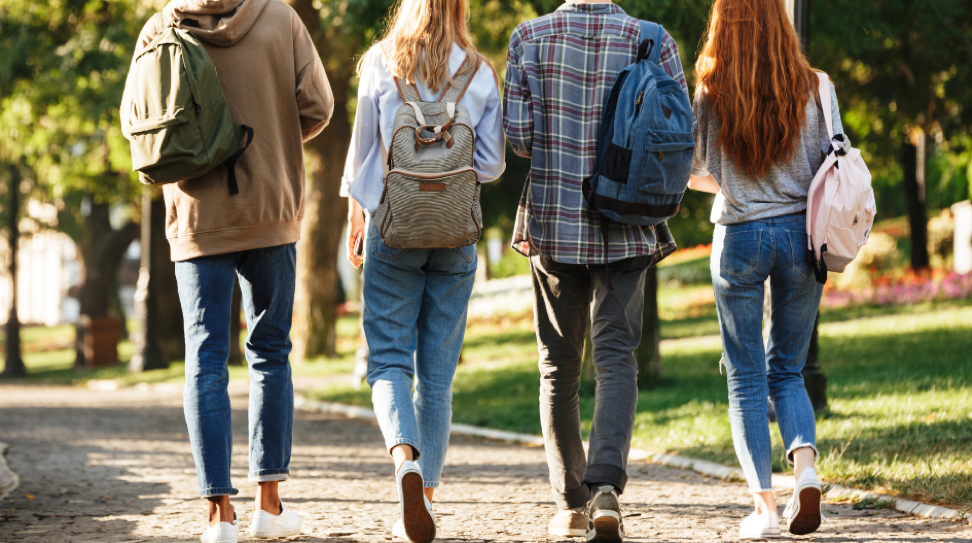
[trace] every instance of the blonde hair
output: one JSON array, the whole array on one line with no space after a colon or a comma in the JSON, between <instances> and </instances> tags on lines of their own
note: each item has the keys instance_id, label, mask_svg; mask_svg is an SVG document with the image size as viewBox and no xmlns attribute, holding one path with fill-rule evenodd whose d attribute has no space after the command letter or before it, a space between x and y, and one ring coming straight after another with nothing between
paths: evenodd
<instances>
[{"instance_id":1,"label":"blonde hair","mask_svg":"<svg viewBox=\"0 0 972 543\"><path fill-rule=\"evenodd\" d=\"M391 18L389 28L383 40L387 63L390 74L411 84L420 78L430 91L438 93L450 79L449 60L454 42L474 61L463 65L455 76L474 70L484 59L475 48L468 26L469 13L467 0L399 0Z\"/></svg>"}]
</instances>

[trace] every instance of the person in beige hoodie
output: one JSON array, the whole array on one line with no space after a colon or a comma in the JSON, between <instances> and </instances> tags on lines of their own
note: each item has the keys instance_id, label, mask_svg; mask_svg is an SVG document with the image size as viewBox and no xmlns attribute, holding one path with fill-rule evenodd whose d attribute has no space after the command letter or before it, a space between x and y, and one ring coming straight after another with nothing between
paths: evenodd
<instances>
[{"instance_id":1,"label":"person in beige hoodie","mask_svg":"<svg viewBox=\"0 0 972 543\"><path fill-rule=\"evenodd\" d=\"M213 61L235 123L254 128L254 141L236 164L239 193L231 196L226 189L228 170L222 166L203 176L163 186L166 206L166 233L175 265L185 324L186 360L185 413L202 496L209 500L209 524L201 539L205 543L236 543L238 536L237 518L228 498L238 493L229 480L232 440L227 361L230 339L231 301L235 273L239 278L248 328L246 350L251 382L249 413L249 480L259 484L250 534L257 537L285 537L299 534L302 520L281 503L276 486L288 478L293 424L293 392L289 360L296 267L296 248L304 209L305 189L303 143L321 133L333 113L333 97L319 56L309 33L293 9L279 0L172 0L161 14L150 19L140 34L136 55L170 23L200 38ZM132 110L122 103L122 123L131 122L126 113Z\"/></svg>"}]
</instances>

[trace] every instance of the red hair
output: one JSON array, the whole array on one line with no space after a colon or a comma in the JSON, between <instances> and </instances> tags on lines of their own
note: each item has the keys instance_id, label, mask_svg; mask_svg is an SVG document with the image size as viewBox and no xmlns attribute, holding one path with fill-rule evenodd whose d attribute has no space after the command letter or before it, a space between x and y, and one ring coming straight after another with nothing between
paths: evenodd
<instances>
[{"instance_id":1,"label":"red hair","mask_svg":"<svg viewBox=\"0 0 972 543\"><path fill-rule=\"evenodd\" d=\"M809 96L818 92L819 82L802 49L798 35L788 18L782 0L716 0L712 8L704 46L696 64L697 95L706 94L713 111L721 123L717 143L741 170L753 177L761 177L776 163L789 161L795 152L802 133Z\"/></svg>"}]
</instances>

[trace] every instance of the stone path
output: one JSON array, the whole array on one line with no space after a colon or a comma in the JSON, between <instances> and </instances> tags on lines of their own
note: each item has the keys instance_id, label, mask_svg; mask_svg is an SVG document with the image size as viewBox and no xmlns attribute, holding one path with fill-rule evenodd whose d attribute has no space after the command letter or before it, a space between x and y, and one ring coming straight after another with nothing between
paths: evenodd
<instances>
[{"instance_id":1,"label":"stone path","mask_svg":"<svg viewBox=\"0 0 972 543\"><path fill-rule=\"evenodd\" d=\"M204 506L196 497L196 480L181 409L181 387L168 385L103 393L67 387L0 386L0 439L10 444L9 463L22 477L21 487L9 498L0 502L0 543L159 542L198 541ZM382 449L378 428L367 422L309 413L297 413L291 480L281 486L284 500L304 517L305 533L294 541L341 543L386 542L397 511L391 462ZM454 438L442 485L436 495L441 540L500 541L549 541L544 528L553 509L546 481L546 468L542 449L466 438ZM739 520L749 512L750 502L746 486L713 480L687 471L640 463L629 467L630 485L623 498L626 527L632 541L690 542L734 540ZM848 505L827 505L831 523L808 540L834 542L961 542L972 540L972 528L967 523L925 520L889 511L854 511ZM246 390L234 383L234 482L242 491L235 500L243 531L252 512L253 485L246 482ZM789 496L779 493L781 503Z\"/></svg>"}]
</instances>

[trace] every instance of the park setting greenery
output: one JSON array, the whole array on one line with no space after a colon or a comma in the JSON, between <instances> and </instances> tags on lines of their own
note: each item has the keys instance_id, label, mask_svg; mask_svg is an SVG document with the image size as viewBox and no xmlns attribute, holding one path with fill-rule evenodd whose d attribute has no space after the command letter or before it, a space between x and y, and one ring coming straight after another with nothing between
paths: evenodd
<instances>
[{"instance_id":1,"label":"park setting greenery","mask_svg":"<svg viewBox=\"0 0 972 543\"><path fill-rule=\"evenodd\" d=\"M813 3L808 51L812 65L827 72L835 83L846 130L872 170L879 217L866 265L830 282L821 315L820 363L829 380L829 409L817 420L822 476L829 481L972 509L972 302L961 286L947 290L946 263L934 221L950 205L969 198L972 184L972 4L965 0L833 0ZM77 294L83 315L122 317L117 291L119 261L138 233L143 200L119 126L118 105L138 32L165 0L0 0L0 217L4 240L48 228L65 233L78 245L85 276ZM357 315L337 316L346 295L339 287L336 262L347 202L337 196L356 104L355 63L383 30L393 0L287 0L308 27L321 54L338 106L329 128L306 147L308 172L307 210L299 249L299 277L293 336L295 378L315 376L333 382L312 394L319 399L368 405L370 392L347 383L359 339ZM720 342L708 270L711 196L690 192L670 225L681 250L657 268L658 316L661 322L661 373L642 386L634 446L736 464L727 419L726 382L719 370ZM455 421L539 434L537 348L529 314L471 320L455 387ZM152 274L162 292L158 335L168 368L134 374L125 369L136 347L122 335L118 367L79 368L74 326L26 327L18 335L27 376L15 382L79 384L108 379L123 385L182 381L182 322L165 240L154 221ZM503 79L507 39L518 22L556 8L561 0L470 0L472 33ZM694 88L693 66L711 0L619 0L628 14L661 22L676 39L690 87ZM483 187L482 201L488 236L508 241L529 162L508 152L508 170L501 180ZM527 260L509 251L489 268L494 278L523 274L529 271ZM590 425L594 385L589 373L581 389L582 417ZM53 219L26 212L30 200L56 209ZM785 469L777 437L774 469ZM246 379L245 367L233 366L231 377ZM138 332L136 324L120 319L127 332Z\"/></svg>"}]
</instances>

